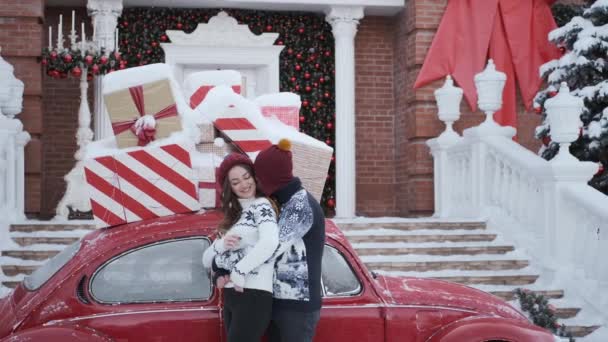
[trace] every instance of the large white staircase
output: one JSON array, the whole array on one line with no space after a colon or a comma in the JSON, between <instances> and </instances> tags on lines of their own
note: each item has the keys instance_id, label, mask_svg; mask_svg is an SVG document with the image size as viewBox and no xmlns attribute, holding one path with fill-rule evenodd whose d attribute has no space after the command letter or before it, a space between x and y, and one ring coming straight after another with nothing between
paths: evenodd
<instances>
[{"instance_id":1,"label":"large white staircase","mask_svg":"<svg viewBox=\"0 0 608 342\"><path fill-rule=\"evenodd\" d=\"M22 281L24 276L32 272L49 258L60 252L68 245L76 241L94 229L94 226L85 222L74 222L67 224L50 224L47 222L32 222L23 224L14 224L9 227L9 236L11 240L10 247L1 250L0 259L0 265L2 272L0 280L5 288L14 288L18 283Z\"/></svg>"},{"instance_id":2,"label":"large white staircase","mask_svg":"<svg viewBox=\"0 0 608 342\"><path fill-rule=\"evenodd\" d=\"M599 327L598 320L582 311L577 299L562 289L546 283L542 276L541 267L499 233L488 229L485 222L465 221L437 221L420 219L398 220L391 222L374 221L370 219L364 222L340 220L336 222L345 233L358 254L370 270L382 274L435 278L460 283L489 292L508 301L515 301L513 290L519 287L528 289L547 296L556 308L556 314L575 337L587 336Z\"/></svg>"}]
</instances>

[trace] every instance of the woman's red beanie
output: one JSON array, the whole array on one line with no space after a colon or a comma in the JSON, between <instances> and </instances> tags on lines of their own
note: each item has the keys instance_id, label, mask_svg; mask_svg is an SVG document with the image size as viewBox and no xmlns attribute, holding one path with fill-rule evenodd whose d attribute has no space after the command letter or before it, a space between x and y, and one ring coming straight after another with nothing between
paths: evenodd
<instances>
[{"instance_id":1,"label":"woman's red beanie","mask_svg":"<svg viewBox=\"0 0 608 342\"><path fill-rule=\"evenodd\" d=\"M226 177L228 173L234 166L239 165L249 165L253 170L253 163L250 158L246 155L238 152L233 152L224 158L224 159L218 168L216 172L217 180L222 186Z\"/></svg>"}]
</instances>

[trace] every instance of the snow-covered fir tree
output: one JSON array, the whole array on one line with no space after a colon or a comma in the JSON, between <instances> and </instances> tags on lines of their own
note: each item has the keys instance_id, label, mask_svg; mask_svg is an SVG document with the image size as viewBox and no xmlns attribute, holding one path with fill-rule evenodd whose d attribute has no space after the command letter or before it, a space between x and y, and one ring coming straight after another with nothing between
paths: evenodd
<instances>
[{"instance_id":1,"label":"snow-covered fir tree","mask_svg":"<svg viewBox=\"0 0 608 342\"><path fill-rule=\"evenodd\" d=\"M592 2L589 8L584 11L582 16L576 16L563 26L551 32L548 39L558 46L564 53L560 59L553 60L543 65L540 71L542 76L546 81L547 87L537 94L534 105L535 110L543 115L543 122L536 128L536 137L543 140L543 145L539 153L546 159L550 159L555 156L559 148L558 144L550 141L550 126L547 120L544 104L545 100L555 95L561 82L567 83L573 95L583 98L585 106L581 118L583 125L579 138L570 147L570 152L580 160L598 162L599 170L589 184L608 195L608 0L598 0Z\"/></svg>"}]
</instances>

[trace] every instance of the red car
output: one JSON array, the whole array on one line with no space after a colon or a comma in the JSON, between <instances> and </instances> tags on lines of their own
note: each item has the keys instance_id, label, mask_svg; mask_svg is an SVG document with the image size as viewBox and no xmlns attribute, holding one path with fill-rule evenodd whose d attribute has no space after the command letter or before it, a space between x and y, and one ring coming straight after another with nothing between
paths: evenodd
<instances>
[{"instance_id":1,"label":"red car","mask_svg":"<svg viewBox=\"0 0 608 342\"><path fill-rule=\"evenodd\" d=\"M183 342L224 341L219 291L213 287L201 260L204 250L209 246L221 214L211 211L201 214L176 215L92 232L78 242L68 247L26 278L12 294L0 300L0 341L94 341L160 341ZM329 219L326 223L327 238L323 261L323 307L315 341L427 341L431 342L506 341L532 342L555 341L550 333L533 325L508 304L489 294L460 285L438 280L377 276L368 272L340 230Z\"/></svg>"}]
</instances>

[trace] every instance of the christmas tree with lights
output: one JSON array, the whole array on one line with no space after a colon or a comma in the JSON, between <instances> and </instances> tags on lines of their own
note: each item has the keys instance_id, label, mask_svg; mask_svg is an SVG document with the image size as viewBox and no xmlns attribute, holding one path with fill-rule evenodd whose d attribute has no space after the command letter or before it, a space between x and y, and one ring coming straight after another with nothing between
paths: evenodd
<instances>
[{"instance_id":1,"label":"christmas tree with lights","mask_svg":"<svg viewBox=\"0 0 608 342\"><path fill-rule=\"evenodd\" d=\"M560 146L556 143L551 141L551 128L546 116L544 102L549 98L556 95L560 82L567 83L573 95L583 98L585 106L580 118L583 124L579 137L570 147L570 152L581 161L590 161L598 163L598 171L588 184L608 195L608 32L604 26L608 23L608 0L596 0L579 16L574 17L565 25L551 32L549 36L550 41L557 45L563 53L562 57L544 64L541 68L541 74L548 86L537 94L534 105L535 111L543 116L543 120L536 130L536 137L543 141L543 146L539 152L544 159L552 159L557 153Z\"/></svg>"}]
</instances>

